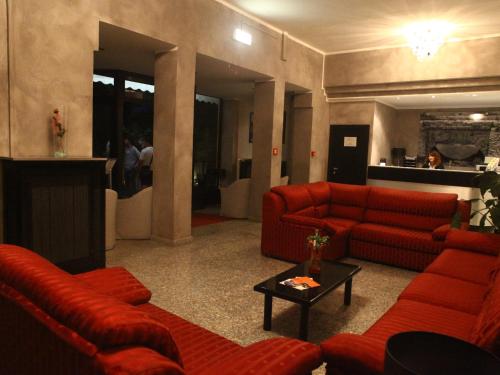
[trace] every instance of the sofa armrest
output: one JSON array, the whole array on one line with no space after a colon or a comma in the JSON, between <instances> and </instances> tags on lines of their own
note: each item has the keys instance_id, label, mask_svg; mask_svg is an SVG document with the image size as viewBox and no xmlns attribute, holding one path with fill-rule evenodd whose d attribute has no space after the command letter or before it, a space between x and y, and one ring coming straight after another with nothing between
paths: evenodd
<instances>
[{"instance_id":1,"label":"sofa armrest","mask_svg":"<svg viewBox=\"0 0 500 375\"><path fill-rule=\"evenodd\" d=\"M286 214L281 217L282 221L294 224L306 226L313 227L317 229L323 229L324 225L324 223L321 219L313 218L315 217L304 216L293 214Z\"/></svg>"},{"instance_id":2,"label":"sofa armrest","mask_svg":"<svg viewBox=\"0 0 500 375\"><path fill-rule=\"evenodd\" d=\"M438 241L444 241L446 238L449 231L453 229L451 225L452 224L446 224L438 227L433 230L432 235L433 240ZM466 222L461 222L460 225L460 229L463 230L468 230L470 225Z\"/></svg>"},{"instance_id":3,"label":"sofa armrest","mask_svg":"<svg viewBox=\"0 0 500 375\"><path fill-rule=\"evenodd\" d=\"M151 349L143 347L129 347L127 348L115 349L97 353L95 359L96 367L104 374L115 374L142 375L146 374L151 375L181 375L185 374L184 370L175 362Z\"/></svg>"},{"instance_id":4,"label":"sofa armrest","mask_svg":"<svg viewBox=\"0 0 500 375\"><path fill-rule=\"evenodd\" d=\"M327 373L352 374L364 375L383 374L384 366L385 342L361 335L344 333L336 335L320 344L323 356L327 364Z\"/></svg>"},{"instance_id":5,"label":"sofa armrest","mask_svg":"<svg viewBox=\"0 0 500 375\"><path fill-rule=\"evenodd\" d=\"M255 343L227 357L222 361L205 369L201 374L206 375L234 374L243 375L273 374L274 375L296 375L309 374L322 364L321 351L319 346L295 339L279 338L274 338Z\"/></svg>"},{"instance_id":6,"label":"sofa armrest","mask_svg":"<svg viewBox=\"0 0 500 375\"><path fill-rule=\"evenodd\" d=\"M453 229L448 232L444 245L444 248L452 248L465 250L482 253L490 255L498 255L500 251L500 235L496 234L476 232Z\"/></svg>"},{"instance_id":7,"label":"sofa armrest","mask_svg":"<svg viewBox=\"0 0 500 375\"><path fill-rule=\"evenodd\" d=\"M149 302L152 293L137 279L128 271L122 267L109 267L111 268L99 269L75 275L73 276L83 283L99 293L111 296L131 305L138 305Z\"/></svg>"}]
</instances>

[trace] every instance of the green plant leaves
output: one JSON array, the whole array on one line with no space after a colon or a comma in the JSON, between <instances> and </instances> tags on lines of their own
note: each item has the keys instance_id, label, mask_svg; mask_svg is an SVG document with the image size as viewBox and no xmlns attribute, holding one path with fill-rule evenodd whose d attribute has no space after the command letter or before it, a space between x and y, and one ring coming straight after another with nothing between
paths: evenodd
<instances>
[{"instance_id":1,"label":"green plant leaves","mask_svg":"<svg viewBox=\"0 0 500 375\"><path fill-rule=\"evenodd\" d=\"M500 232L500 206L499 202L500 190L500 175L493 171L487 171L475 177L473 180L475 186L479 187L482 199L474 199L470 202L482 201L485 206L485 208L476 211L472 213L471 218L479 213L481 217L479 224L481 230L485 230L492 224L496 233ZM485 195L489 192L493 198L485 199Z\"/></svg>"}]
</instances>

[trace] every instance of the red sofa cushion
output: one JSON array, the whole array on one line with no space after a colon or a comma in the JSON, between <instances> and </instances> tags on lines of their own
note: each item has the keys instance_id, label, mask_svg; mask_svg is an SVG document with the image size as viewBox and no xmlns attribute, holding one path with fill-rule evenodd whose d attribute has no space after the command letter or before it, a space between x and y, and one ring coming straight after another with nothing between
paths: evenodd
<instances>
[{"instance_id":1,"label":"red sofa cushion","mask_svg":"<svg viewBox=\"0 0 500 375\"><path fill-rule=\"evenodd\" d=\"M239 353L243 348L239 345L225 338L207 330L176 315L162 309L154 305L148 303L137 307L137 308L162 324L168 327L182 355L184 368L187 373L198 374L205 368L222 360L235 353Z\"/></svg>"},{"instance_id":2,"label":"red sofa cushion","mask_svg":"<svg viewBox=\"0 0 500 375\"><path fill-rule=\"evenodd\" d=\"M449 224L457 208L457 194L430 193L400 190L376 187L372 187L368 196L367 208L364 220L366 222L383 224L421 230L427 230L431 231L440 226L445 224Z\"/></svg>"},{"instance_id":3,"label":"red sofa cushion","mask_svg":"<svg viewBox=\"0 0 500 375\"><path fill-rule=\"evenodd\" d=\"M328 216L323 218L322 217L322 221L327 225L334 227L344 228L346 229L350 229L355 225L360 223L356 221L344 218Z\"/></svg>"},{"instance_id":4,"label":"red sofa cushion","mask_svg":"<svg viewBox=\"0 0 500 375\"><path fill-rule=\"evenodd\" d=\"M103 349L126 345L138 345L150 347L182 365L178 349L168 330L164 325L160 324L132 306L113 298L96 292L40 256L28 250L16 246L0 245L0 280L23 294L55 319L73 330L92 343Z\"/></svg>"},{"instance_id":5,"label":"red sofa cushion","mask_svg":"<svg viewBox=\"0 0 500 375\"><path fill-rule=\"evenodd\" d=\"M480 312L482 305L484 296L487 290L487 286L445 276L429 273L423 273L416 276L400 295L399 299L407 299L426 303L444 307L476 315Z\"/></svg>"},{"instance_id":6,"label":"red sofa cushion","mask_svg":"<svg viewBox=\"0 0 500 375\"><path fill-rule=\"evenodd\" d=\"M431 233L427 232L375 224L367 223L363 223L352 227L351 239L389 246L428 253L438 254L441 249L441 243L439 242L433 241Z\"/></svg>"},{"instance_id":7,"label":"red sofa cushion","mask_svg":"<svg viewBox=\"0 0 500 375\"><path fill-rule=\"evenodd\" d=\"M287 212L292 213L310 207L314 207L313 201L309 192L305 186L301 185L284 185L282 186L277 186L272 188L271 191L281 196L285 201L287 209Z\"/></svg>"},{"instance_id":8,"label":"red sofa cushion","mask_svg":"<svg viewBox=\"0 0 500 375\"><path fill-rule=\"evenodd\" d=\"M497 258L493 256L456 249L445 249L435 261L426 268L425 272L442 275L480 284L484 285L488 285L491 280L490 274L494 268Z\"/></svg>"},{"instance_id":9,"label":"red sofa cushion","mask_svg":"<svg viewBox=\"0 0 500 375\"><path fill-rule=\"evenodd\" d=\"M473 343L489 351L498 356L500 356L500 279L497 275L490 286L486 296L484 300L482 308L479 314L475 325L471 334L470 339Z\"/></svg>"},{"instance_id":10,"label":"red sofa cushion","mask_svg":"<svg viewBox=\"0 0 500 375\"><path fill-rule=\"evenodd\" d=\"M308 184L304 185L309 192L313 201L315 208L315 215L320 218L322 218L328 215L330 203L331 193L329 185L327 182L316 182Z\"/></svg>"},{"instance_id":11,"label":"red sofa cushion","mask_svg":"<svg viewBox=\"0 0 500 375\"><path fill-rule=\"evenodd\" d=\"M449 248L462 249L477 252L493 255L498 255L500 252L500 235L487 233L476 232L454 229L449 232L445 241L445 248Z\"/></svg>"},{"instance_id":12,"label":"red sofa cushion","mask_svg":"<svg viewBox=\"0 0 500 375\"><path fill-rule=\"evenodd\" d=\"M368 194L371 188L367 186L352 185L333 183L329 183L331 191L331 203L329 213L332 216L344 218L358 221L362 221L366 205Z\"/></svg>"},{"instance_id":13,"label":"red sofa cushion","mask_svg":"<svg viewBox=\"0 0 500 375\"><path fill-rule=\"evenodd\" d=\"M111 268L99 269L73 276L75 277L89 286L97 292L111 296L131 305L137 305L147 303L151 297L151 292L142 283L123 267L109 267Z\"/></svg>"}]
</instances>

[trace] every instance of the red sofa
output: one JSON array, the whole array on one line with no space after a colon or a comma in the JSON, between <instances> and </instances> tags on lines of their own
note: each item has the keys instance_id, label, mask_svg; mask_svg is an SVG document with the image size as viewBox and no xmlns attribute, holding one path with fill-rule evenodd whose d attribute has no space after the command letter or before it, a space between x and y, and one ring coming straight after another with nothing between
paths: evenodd
<instances>
[{"instance_id":1,"label":"red sofa","mask_svg":"<svg viewBox=\"0 0 500 375\"><path fill-rule=\"evenodd\" d=\"M322 363L319 346L292 339L279 338L267 340L243 347L149 303L151 294L142 284L123 268L101 269L74 276L63 271L31 251L16 246L0 245L0 374L49 374L53 375L80 374L146 374L150 375L169 374L308 374Z\"/></svg>"},{"instance_id":2,"label":"red sofa","mask_svg":"<svg viewBox=\"0 0 500 375\"><path fill-rule=\"evenodd\" d=\"M414 279L400 295L397 302L371 327L363 335L349 334L339 334L320 344L327 364L327 373L333 375L363 375L383 373L385 346L388 339L394 334L407 331L430 331L455 337L475 344L500 357L500 235L451 230L445 241L445 249L425 270Z\"/></svg>"},{"instance_id":3,"label":"red sofa","mask_svg":"<svg viewBox=\"0 0 500 375\"><path fill-rule=\"evenodd\" d=\"M457 194L430 193L375 187L319 182L309 184L281 186L275 187L263 196L263 204L261 248L262 254L294 262L302 262L309 257L304 245L306 237L317 228L330 235L331 240L324 257L328 259L335 259L346 255L422 271L442 251L444 239L450 228L450 224L455 213L460 212L462 229L468 228L471 203L457 199Z\"/></svg>"}]
</instances>

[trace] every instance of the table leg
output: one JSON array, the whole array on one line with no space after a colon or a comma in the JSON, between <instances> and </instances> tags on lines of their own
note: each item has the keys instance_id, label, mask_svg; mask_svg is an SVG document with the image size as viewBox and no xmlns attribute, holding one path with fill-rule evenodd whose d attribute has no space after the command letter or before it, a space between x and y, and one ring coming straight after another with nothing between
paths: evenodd
<instances>
[{"instance_id":1,"label":"table leg","mask_svg":"<svg viewBox=\"0 0 500 375\"><path fill-rule=\"evenodd\" d=\"M272 314L272 295L268 294L265 294L264 309L264 320L263 329L267 331L271 330Z\"/></svg>"},{"instance_id":2,"label":"table leg","mask_svg":"<svg viewBox=\"0 0 500 375\"><path fill-rule=\"evenodd\" d=\"M308 324L309 310L309 306L307 305L301 305L300 329L299 334L299 338L302 340L307 341L308 337Z\"/></svg>"},{"instance_id":3,"label":"table leg","mask_svg":"<svg viewBox=\"0 0 500 375\"><path fill-rule=\"evenodd\" d=\"M352 278L348 279L345 284L344 301L344 305L350 305L351 301L352 285Z\"/></svg>"}]
</instances>

